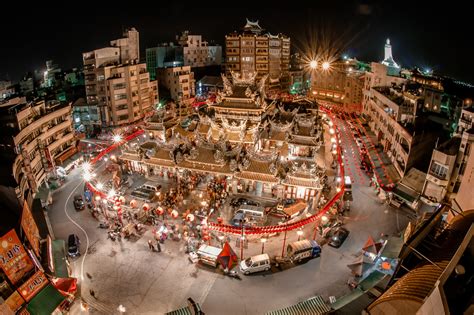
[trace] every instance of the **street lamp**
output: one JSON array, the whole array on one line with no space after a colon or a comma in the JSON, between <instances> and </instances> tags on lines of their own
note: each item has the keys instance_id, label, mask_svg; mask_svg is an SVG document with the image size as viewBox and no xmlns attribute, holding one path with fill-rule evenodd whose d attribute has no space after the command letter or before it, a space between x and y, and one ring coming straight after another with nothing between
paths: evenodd
<instances>
[{"instance_id":1,"label":"street lamp","mask_svg":"<svg viewBox=\"0 0 474 315\"><path fill-rule=\"evenodd\" d=\"M327 61L326 61L322 63L322 69L326 71L330 69L330 63Z\"/></svg>"},{"instance_id":2,"label":"street lamp","mask_svg":"<svg viewBox=\"0 0 474 315\"><path fill-rule=\"evenodd\" d=\"M262 244L262 250L261 252L263 255L264 251L264 246L267 240L266 238L261 238L261 240L260 240Z\"/></svg>"},{"instance_id":3,"label":"street lamp","mask_svg":"<svg viewBox=\"0 0 474 315\"><path fill-rule=\"evenodd\" d=\"M97 183L96 187L98 190L102 190L103 188L103 184L101 183Z\"/></svg>"},{"instance_id":4,"label":"street lamp","mask_svg":"<svg viewBox=\"0 0 474 315\"><path fill-rule=\"evenodd\" d=\"M118 143L122 141L122 136L119 134L115 134L113 137L113 141L114 143Z\"/></svg>"},{"instance_id":5,"label":"street lamp","mask_svg":"<svg viewBox=\"0 0 474 315\"><path fill-rule=\"evenodd\" d=\"M311 69L316 69L318 64L319 63L315 60L310 61L310 65L309 63Z\"/></svg>"},{"instance_id":6,"label":"street lamp","mask_svg":"<svg viewBox=\"0 0 474 315\"><path fill-rule=\"evenodd\" d=\"M298 241L300 241L300 239L304 232L301 230L299 230L296 232L298 236Z\"/></svg>"}]
</instances>

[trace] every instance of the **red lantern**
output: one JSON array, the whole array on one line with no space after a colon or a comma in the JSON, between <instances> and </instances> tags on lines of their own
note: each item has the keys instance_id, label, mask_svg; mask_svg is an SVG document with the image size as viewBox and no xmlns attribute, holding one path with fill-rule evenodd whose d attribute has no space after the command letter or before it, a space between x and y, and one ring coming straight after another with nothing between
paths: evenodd
<instances>
[{"instance_id":1,"label":"red lantern","mask_svg":"<svg viewBox=\"0 0 474 315\"><path fill-rule=\"evenodd\" d=\"M142 208L144 211L148 211L150 208L150 206L146 203L144 204L143 204Z\"/></svg>"},{"instance_id":2,"label":"red lantern","mask_svg":"<svg viewBox=\"0 0 474 315\"><path fill-rule=\"evenodd\" d=\"M187 220L191 222L193 222L195 218L196 217L192 214L188 214L186 217Z\"/></svg>"},{"instance_id":3,"label":"red lantern","mask_svg":"<svg viewBox=\"0 0 474 315\"><path fill-rule=\"evenodd\" d=\"M209 235L204 235L203 238L203 240L208 241L209 239Z\"/></svg>"},{"instance_id":4,"label":"red lantern","mask_svg":"<svg viewBox=\"0 0 474 315\"><path fill-rule=\"evenodd\" d=\"M158 207L156 210L156 212L158 215L162 215L164 213L164 209L162 207Z\"/></svg>"},{"instance_id":5,"label":"red lantern","mask_svg":"<svg viewBox=\"0 0 474 315\"><path fill-rule=\"evenodd\" d=\"M178 211L174 210L171 212L171 215L173 218L177 218L179 214L178 215Z\"/></svg>"},{"instance_id":6,"label":"red lantern","mask_svg":"<svg viewBox=\"0 0 474 315\"><path fill-rule=\"evenodd\" d=\"M137 207L137 201L135 200L131 200L130 202L130 206L133 208Z\"/></svg>"},{"instance_id":7,"label":"red lantern","mask_svg":"<svg viewBox=\"0 0 474 315\"><path fill-rule=\"evenodd\" d=\"M119 199L119 200L121 203L125 203L126 200L124 196L120 196Z\"/></svg>"}]
</instances>

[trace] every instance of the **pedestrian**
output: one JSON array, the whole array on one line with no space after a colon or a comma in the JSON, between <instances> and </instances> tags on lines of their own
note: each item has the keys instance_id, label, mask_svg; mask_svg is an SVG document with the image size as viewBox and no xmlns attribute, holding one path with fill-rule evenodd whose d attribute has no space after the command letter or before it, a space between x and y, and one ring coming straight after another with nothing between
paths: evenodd
<instances>
[{"instance_id":1,"label":"pedestrian","mask_svg":"<svg viewBox=\"0 0 474 315\"><path fill-rule=\"evenodd\" d=\"M160 252L161 252L161 246L159 241L156 241L157 251Z\"/></svg>"},{"instance_id":2,"label":"pedestrian","mask_svg":"<svg viewBox=\"0 0 474 315\"><path fill-rule=\"evenodd\" d=\"M96 300L97 298L95 295L95 291L91 289L89 291L91 296L95 298Z\"/></svg>"},{"instance_id":3,"label":"pedestrian","mask_svg":"<svg viewBox=\"0 0 474 315\"><path fill-rule=\"evenodd\" d=\"M149 247L151 251L155 251L155 249L153 245L152 240L149 240L148 243Z\"/></svg>"}]
</instances>

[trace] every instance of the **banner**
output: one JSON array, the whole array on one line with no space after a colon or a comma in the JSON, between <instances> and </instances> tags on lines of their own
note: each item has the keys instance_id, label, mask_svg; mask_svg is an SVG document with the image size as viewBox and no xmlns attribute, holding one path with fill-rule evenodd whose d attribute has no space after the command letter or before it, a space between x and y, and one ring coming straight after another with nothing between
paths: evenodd
<instances>
[{"instance_id":1,"label":"banner","mask_svg":"<svg viewBox=\"0 0 474 315\"><path fill-rule=\"evenodd\" d=\"M25 250L16 233L14 229L13 229L0 238L0 266L3 270L12 283L15 284L28 272L34 268L34 266L31 260Z\"/></svg>"},{"instance_id":2,"label":"banner","mask_svg":"<svg viewBox=\"0 0 474 315\"><path fill-rule=\"evenodd\" d=\"M22 216L21 221L21 226L29 242L37 256L37 257L41 257L40 252L40 238L38 228L26 201L24 203Z\"/></svg>"},{"instance_id":3,"label":"banner","mask_svg":"<svg viewBox=\"0 0 474 315\"><path fill-rule=\"evenodd\" d=\"M21 286L18 289L18 291L27 302L28 302L44 287L49 283L48 279L45 276L42 271L38 271Z\"/></svg>"}]
</instances>

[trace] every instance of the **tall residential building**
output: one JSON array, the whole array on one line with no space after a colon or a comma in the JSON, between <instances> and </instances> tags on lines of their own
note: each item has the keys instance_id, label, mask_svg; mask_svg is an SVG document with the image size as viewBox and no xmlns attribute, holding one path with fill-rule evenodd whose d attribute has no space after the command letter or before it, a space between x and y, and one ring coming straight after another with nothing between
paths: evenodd
<instances>
[{"instance_id":1,"label":"tall residential building","mask_svg":"<svg viewBox=\"0 0 474 315\"><path fill-rule=\"evenodd\" d=\"M61 165L64 160L76 152L75 140L71 116L71 104L42 100L29 102L23 97L16 97L0 104L0 113L2 125L6 128L1 137L0 154L3 160L13 162L9 166L18 185L17 194L21 201L27 198L28 194L34 195L54 169L56 165Z\"/></svg>"},{"instance_id":2,"label":"tall residential building","mask_svg":"<svg viewBox=\"0 0 474 315\"><path fill-rule=\"evenodd\" d=\"M322 69L322 64L318 64L318 68L311 72L311 88L313 97L322 102L328 101L333 105L339 105L346 111L350 112L355 111L359 112L362 106L363 90L365 74L369 67L365 64L354 59L343 59L331 62L329 70Z\"/></svg>"},{"instance_id":3,"label":"tall residential building","mask_svg":"<svg viewBox=\"0 0 474 315\"><path fill-rule=\"evenodd\" d=\"M111 41L110 44L112 47L116 47L120 49L120 63L126 63L134 61L137 62L140 60L139 47L139 33L136 29L132 27L133 28L127 29L123 32L123 38L116 39Z\"/></svg>"},{"instance_id":4,"label":"tall residential building","mask_svg":"<svg viewBox=\"0 0 474 315\"><path fill-rule=\"evenodd\" d=\"M474 206L474 202L469 203L466 199L472 199L472 194L465 189L460 193L461 187L466 187L468 182L472 184L473 161L474 131L472 121L468 124L465 124L462 132L434 149L432 155L429 169L423 189L423 196L433 201L440 202L444 200L454 201L461 200L461 202L467 202L468 206L472 208ZM463 110L463 114L470 111L472 118L472 113L474 109L471 107ZM469 117L470 116L465 116L459 120ZM472 190L472 186L468 191Z\"/></svg>"},{"instance_id":5,"label":"tall residential building","mask_svg":"<svg viewBox=\"0 0 474 315\"><path fill-rule=\"evenodd\" d=\"M146 57L147 69L153 80L157 68L189 66L192 68L199 68L213 66L220 66L222 61L222 47L219 45L211 45L202 39L202 35L192 35L189 31L185 31L176 37L177 44L173 43L164 43L156 47L146 48Z\"/></svg>"},{"instance_id":6,"label":"tall residential building","mask_svg":"<svg viewBox=\"0 0 474 315\"><path fill-rule=\"evenodd\" d=\"M143 62L142 64L132 64L109 67L104 67L104 74L106 78L107 100L107 114L106 118L108 125L114 127L133 123L144 118L146 114L152 111L153 107L158 101L157 81L150 81L149 74L146 70L146 66Z\"/></svg>"},{"instance_id":7,"label":"tall residential building","mask_svg":"<svg viewBox=\"0 0 474 315\"><path fill-rule=\"evenodd\" d=\"M160 84L169 90L171 95L171 98L176 101L179 102L188 100L195 96L195 82L194 75L192 71L190 66L182 66L184 67L179 67L161 68L157 69L157 74L158 80Z\"/></svg>"},{"instance_id":8,"label":"tall residential building","mask_svg":"<svg viewBox=\"0 0 474 315\"><path fill-rule=\"evenodd\" d=\"M236 32L226 35L225 50L226 59L225 62L225 72L229 78L231 71L239 72L243 78L251 78L254 72L257 72L257 80L269 73L269 88L275 88L288 89L289 85L290 39L288 36L280 34L276 35L272 35L269 33L264 33L264 29L260 27L258 22L252 22L247 19L247 23L243 28L241 32Z\"/></svg>"},{"instance_id":9,"label":"tall residential building","mask_svg":"<svg viewBox=\"0 0 474 315\"><path fill-rule=\"evenodd\" d=\"M183 51L182 55L184 60L184 66L189 66L193 68L198 67L203 67L213 65L220 65L222 56L222 47L217 45L213 45L209 46L207 42L202 40L202 35L193 35L189 34L189 31L185 31L177 38L180 46L182 47Z\"/></svg>"},{"instance_id":10,"label":"tall residential building","mask_svg":"<svg viewBox=\"0 0 474 315\"><path fill-rule=\"evenodd\" d=\"M83 53L87 108L82 108L81 113L87 112L88 120L80 122L88 133L103 127L115 127L132 123L143 118L152 108L158 98L157 81L151 81L145 64L139 64L139 39L138 32L133 28L124 33L125 38L110 41L113 47L102 48L89 52Z\"/></svg>"}]
</instances>

